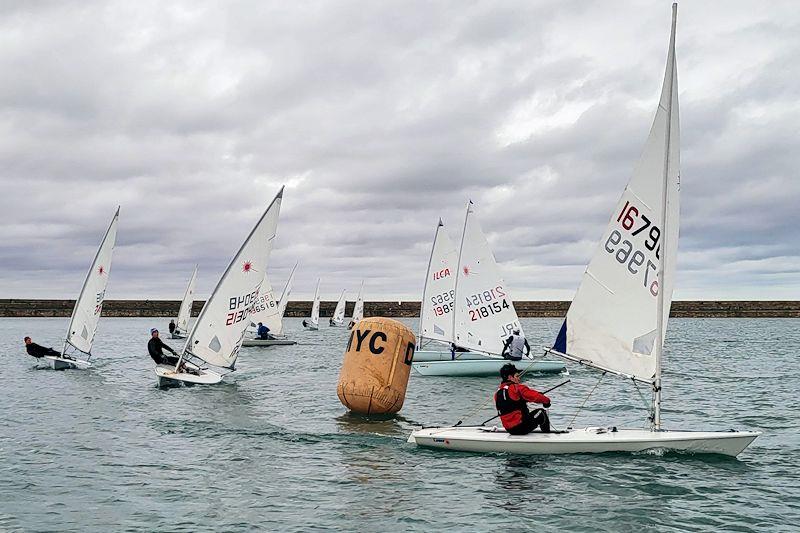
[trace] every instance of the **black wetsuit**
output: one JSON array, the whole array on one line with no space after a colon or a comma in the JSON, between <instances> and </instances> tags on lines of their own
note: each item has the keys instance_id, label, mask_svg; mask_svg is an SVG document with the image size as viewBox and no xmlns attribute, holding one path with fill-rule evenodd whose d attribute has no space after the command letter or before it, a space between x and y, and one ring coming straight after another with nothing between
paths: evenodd
<instances>
[{"instance_id":1,"label":"black wetsuit","mask_svg":"<svg viewBox=\"0 0 800 533\"><path fill-rule=\"evenodd\" d=\"M177 365L179 359L175 351L168 346L159 338L155 337L152 337L148 342L148 350L150 357L158 364L169 365L173 366ZM163 349L165 349L175 355L172 356L168 356L163 353Z\"/></svg>"},{"instance_id":2,"label":"black wetsuit","mask_svg":"<svg viewBox=\"0 0 800 533\"><path fill-rule=\"evenodd\" d=\"M34 357L38 359L47 356L52 356L59 357L62 355L52 348L46 348L39 345L35 343L31 343L26 345L26 350L29 355Z\"/></svg>"}]
</instances>

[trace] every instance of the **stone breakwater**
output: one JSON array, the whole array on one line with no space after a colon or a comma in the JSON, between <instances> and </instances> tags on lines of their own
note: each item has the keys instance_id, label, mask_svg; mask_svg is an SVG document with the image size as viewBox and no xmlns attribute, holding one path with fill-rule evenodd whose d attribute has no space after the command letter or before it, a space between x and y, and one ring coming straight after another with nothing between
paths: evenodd
<instances>
[{"instance_id":1,"label":"stone breakwater","mask_svg":"<svg viewBox=\"0 0 800 533\"><path fill-rule=\"evenodd\" d=\"M710 318L718 317L769 318L800 318L800 301L674 301L671 310L672 317ZM0 299L0 317L70 317L75 300L12 299ZM106 300L102 314L107 317L171 317L177 314L180 302L173 300ZM516 301L514 305L520 317L563 317L571 302L566 301ZM420 303L416 301L394 302L365 302L365 316L410 317L419 316ZM310 315L311 301L293 301L288 304L286 317L305 317ZM320 313L324 318L332 315L336 301L321 302ZM197 316L205 302L197 301L193 304L192 315ZM347 315L351 316L354 303L347 303Z\"/></svg>"}]
</instances>

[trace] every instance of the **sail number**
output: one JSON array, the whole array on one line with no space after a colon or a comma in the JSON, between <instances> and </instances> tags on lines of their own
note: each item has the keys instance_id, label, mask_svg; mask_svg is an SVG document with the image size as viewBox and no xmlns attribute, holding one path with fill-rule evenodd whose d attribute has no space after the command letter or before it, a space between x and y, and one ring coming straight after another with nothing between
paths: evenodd
<instances>
[{"instance_id":1,"label":"sail number","mask_svg":"<svg viewBox=\"0 0 800 533\"><path fill-rule=\"evenodd\" d=\"M642 233L649 228L644 241L644 245L647 250L651 251L655 250L655 257L660 260L660 246L658 246L661 233L661 229L654 225L646 215L640 213L639 209L627 200L617 219L624 230L630 231L632 236L636 236ZM638 222L642 222L639 227L635 228Z\"/></svg>"},{"instance_id":2,"label":"sail number","mask_svg":"<svg viewBox=\"0 0 800 533\"><path fill-rule=\"evenodd\" d=\"M442 316L452 311L454 306L455 290L449 290L433 296L430 299L434 307L433 308L434 314L438 316Z\"/></svg>"},{"instance_id":3,"label":"sail number","mask_svg":"<svg viewBox=\"0 0 800 533\"><path fill-rule=\"evenodd\" d=\"M502 313L505 309L509 309L510 306L505 298L500 301L495 301L485 305L469 310L470 318L471 321L476 321L482 318L486 318L492 315Z\"/></svg>"},{"instance_id":4,"label":"sail number","mask_svg":"<svg viewBox=\"0 0 800 533\"><path fill-rule=\"evenodd\" d=\"M470 295L466 297L466 302L469 312L471 321L476 321L493 315L502 313L505 309L509 309L510 305L505 298L506 294L502 286L496 286L496 287Z\"/></svg>"},{"instance_id":5,"label":"sail number","mask_svg":"<svg viewBox=\"0 0 800 533\"><path fill-rule=\"evenodd\" d=\"M634 245L628 240L622 238L622 234L617 230L613 230L609 236L604 246L605 250L609 253L613 255L618 262L627 266L627 271L634 276L641 275L643 278L643 285L649 288L650 293L654 296L658 296L657 266L648 258L645 264L646 255L640 250L634 250ZM615 247L620 244L619 248Z\"/></svg>"},{"instance_id":6,"label":"sail number","mask_svg":"<svg viewBox=\"0 0 800 533\"><path fill-rule=\"evenodd\" d=\"M99 315L101 313L104 299L105 291L105 290L102 291L96 294L96 306L94 312L95 315Z\"/></svg>"},{"instance_id":7,"label":"sail number","mask_svg":"<svg viewBox=\"0 0 800 533\"><path fill-rule=\"evenodd\" d=\"M236 324L246 319L249 315L253 305L258 297L259 290L258 288L251 293L238 297L231 297L229 300L229 311L226 316L226 325L228 326Z\"/></svg>"}]
</instances>

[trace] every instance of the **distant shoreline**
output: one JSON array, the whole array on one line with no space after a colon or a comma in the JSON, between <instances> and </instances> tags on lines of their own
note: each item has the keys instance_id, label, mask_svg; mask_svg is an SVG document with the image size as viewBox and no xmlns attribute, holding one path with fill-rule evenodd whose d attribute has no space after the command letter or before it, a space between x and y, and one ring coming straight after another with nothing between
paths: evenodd
<instances>
[{"instance_id":1,"label":"distant shoreline","mask_svg":"<svg viewBox=\"0 0 800 533\"><path fill-rule=\"evenodd\" d=\"M800 301L673 301L671 317L716 318L800 318ZM0 299L0 317L70 317L75 300L13 299ZM110 317L168 317L177 315L180 302L176 300L109 300L104 303L103 316ZM365 316L419 317L420 301L365 302ZM569 306L569 301L519 301L514 303L519 317L563 317ZM307 317L310 313L311 301L290 301L287 308L286 317ZM321 302L320 314L326 317L332 315L336 302ZM196 301L193 306L192 315L197 316L204 302ZM351 316L354 303L349 301L346 315Z\"/></svg>"}]
</instances>

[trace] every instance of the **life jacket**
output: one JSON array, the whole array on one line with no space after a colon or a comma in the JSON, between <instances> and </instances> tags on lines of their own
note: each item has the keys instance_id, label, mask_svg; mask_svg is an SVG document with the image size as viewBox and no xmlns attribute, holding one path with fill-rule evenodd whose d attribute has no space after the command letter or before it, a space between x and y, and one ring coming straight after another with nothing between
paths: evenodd
<instances>
[{"instance_id":1,"label":"life jacket","mask_svg":"<svg viewBox=\"0 0 800 533\"><path fill-rule=\"evenodd\" d=\"M525 338L520 335L512 335L510 338L510 344L509 348L511 359L516 360L520 360L524 354Z\"/></svg>"},{"instance_id":2,"label":"life jacket","mask_svg":"<svg viewBox=\"0 0 800 533\"><path fill-rule=\"evenodd\" d=\"M516 390L519 399L515 400L510 397L509 393L509 389L518 385L509 381L505 381L499 386L498 390L495 394L495 400L496 408L503 424L506 429L513 427L521 423L529 412L526 400L523 399L521 394Z\"/></svg>"}]
</instances>

